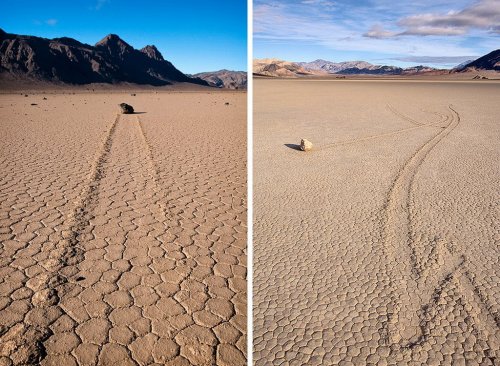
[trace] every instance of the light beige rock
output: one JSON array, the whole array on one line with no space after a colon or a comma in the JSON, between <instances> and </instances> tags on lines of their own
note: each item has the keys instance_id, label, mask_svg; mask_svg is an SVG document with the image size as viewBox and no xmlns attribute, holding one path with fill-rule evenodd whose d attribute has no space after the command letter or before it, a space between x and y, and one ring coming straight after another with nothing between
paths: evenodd
<instances>
[{"instance_id":1,"label":"light beige rock","mask_svg":"<svg viewBox=\"0 0 500 366\"><path fill-rule=\"evenodd\" d=\"M312 150L313 144L309 141L306 139L302 139L301 142L300 147L302 151L308 151Z\"/></svg>"}]
</instances>

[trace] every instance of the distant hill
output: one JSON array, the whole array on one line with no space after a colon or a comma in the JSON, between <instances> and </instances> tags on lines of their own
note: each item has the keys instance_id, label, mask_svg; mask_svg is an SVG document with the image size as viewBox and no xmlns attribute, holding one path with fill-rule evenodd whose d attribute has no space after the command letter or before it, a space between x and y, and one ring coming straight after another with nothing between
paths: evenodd
<instances>
[{"instance_id":1,"label":"distant hill","mask_svg":"<svg viewBox=\"0 0 500 366\"><path fill-rule=\"evenodd\" d=\"M110 34L92 46L68 37L49 39L39 37L10 34L0 30L0 73L7 73L17 77L24 77L35 80L73 84L108 83L118 83L122 82L158 86L167 85L183 82L209 86L206 81L196 78L189 77L180 71L171 63L165 60L155 46L147 46L140 50L135 49L116 35Z\"/></svg>"},{"instance_id":2,"label":"distant hill","mask_svg":"<svg viewBox=\"0 0 500 366\"><path fill-rule=\"evenodd\" d=\"M477 59L465 64L466 65L462 64L456 67L456 71L462 72L463 71L486 70L491 70L500 71L500 49L497 49Z\"/></svg>"},{"instance_id":3,"label":"distant hill","mask_svg":"<svg viewBox=\"0 0 500 366\"><path fill-rule=\"evenodd\" d=\"M423 73L425 72L436 71L437 69L430 67L421 65L407 68L403 68L395 66L381 65L375 65L365 61L359 61L333 62L319 59L312 62L298 62L297 64L309 71L320 71L331 74L356 75L360 74L369 75L395 75Z\"/></svg>"},{"instance_id":4,"label":"distant hill","mask_svg":"<svg viewBox=\"0 0 500 366\"><path fill-rule=\"evenodd\" d=\"M407 67L409 68L404 68L402 73L405 75L420 74L430 73L437 72L442 72L446 70L441 69L437 69L432 67L421 65L417 65L419 66Z\"/></svg>"},{"instance_id":5,"label":"distant hill","mask_svg":"<svg viewBox=\"0 0 500 366\"><path fill-rule=\"evenodd\" d=\"M313 75L314 73L306 70L301 66L299 64L287 61L276 59L255 59L253 62L253 73L257 75L275 77L273 76L286 77L295 77L307 75Z\"/></svg>"},{"instance_id":6,"label":"distant hill","mask_svg":"<svg viewBox=\"0 0 500 366\"><path fill-rule=\"evenodd\" d=\"M358 75L362 74L369 75L400 75L404 73L404 69L395 66L377 65L372 65L371 67L365 68L351 67L353 68L347 68L337 72L337 74L352 75Z\"/></svg>"},{"instance_id":7,"label":"distant hill","mask_svg":"<svg viewBox=\"0 0 500 366\"><path fill-rule=\"evenodd\" d=\"M310 62L293 62L275 59L260 59L254 60L254 74L263 76L282 77L297 77L315 75L326 75L330 74L345 75L410 75L434 72L438 71L438 69L421 65L407 68L404 69L396 66L380 65L374 65L365 61L358 61L334 62L320 59Z\"/></svg>"},{"instance_id":8,"label":"distant hill","mask_svg":"<svg viewBox=\"0 0 500 366\"><path fill-rule=\"evenodd\" d=\"M209 85L221 88L236 89L247 89L247 72L241 71L232 71L223 69L218 71L210 72L205 72L192 75L192 76L206 81Z\"/></svg>"},{"instance_id":9,"label":"distant hill","mask_svg":"<svg viewBox=\"0 0 500 366\"><path fill-rule=\"evenodd\" d=\"M319 71L327 73L339 73L345 70L356 70L354 69L372 70L376 68L376 66L364 61L355 61L337 62L339 63L325 60L320 59L310 62L297 62L297 64L301 66L305 69L311 71Z\"/></svg>"}]
</instances>

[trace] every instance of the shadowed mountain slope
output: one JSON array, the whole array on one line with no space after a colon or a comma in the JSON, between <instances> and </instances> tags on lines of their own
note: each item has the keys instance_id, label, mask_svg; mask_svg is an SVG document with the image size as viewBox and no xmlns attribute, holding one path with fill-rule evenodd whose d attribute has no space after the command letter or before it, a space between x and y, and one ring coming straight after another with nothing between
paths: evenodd
<instances>
[{"instance_id":1,"label":"shadowed mountain slope","mask_svg":"<svg viewBox=\"0 0 500 366\"><path fill-rule=\"evenodd\" d=\"M135 49L116 35L112 34L105 37L94 46L82 43L74 39L65 37L49 39L39 37L10 34L0 30L0 72L26 77L37 80L78 84L103 83L117 83L124 82L159 86L182 82L204 85L209 85L206 81L188 76L180 71L171 63L165 60L155 46L147 46L140 50Z\"/></svg>"},{"instance_id":2,"label":"shadowed mountain slope","mask_svg":"<svg viewBox=\"0 0 500 366\"><path fill-rule=\"evenodd\" d=\"M491 70L500 71L500 49L497 49L459 68L458 71L465 71L473 69L478 70Z\"/></svg>"}]
</instances>

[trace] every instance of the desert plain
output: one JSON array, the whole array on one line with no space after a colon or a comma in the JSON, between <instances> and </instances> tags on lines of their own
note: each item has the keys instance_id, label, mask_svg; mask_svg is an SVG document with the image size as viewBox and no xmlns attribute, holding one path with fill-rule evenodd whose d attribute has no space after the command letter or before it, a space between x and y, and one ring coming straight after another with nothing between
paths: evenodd
<instances>
[{"instance_id":1,"label":"desert plain","mask_svg":"<svg viewBox=\"0 0 500 366\"><path fill-rule=\"evenodd\" d=\"M140 90L132 96L130 91L44 90L0 93L0 284L0 365L244 365L246 350L246 93L223 92L207 89L183 92ZM131 104L137 113L120 115L118 105L122 101Z\"/></svg>"},{"instance_id":2,"label":"desert plain","mask_svg":"<svg viewBox=\"0 0 500 366\"><path fill-rule=\"evenodd\" d=\"M254 282L253 286L254 360L257 365L497 365L500 361L500 259L499 241L500 82L489 80L328 80L255 78L254 83ZM313 150L306 152L300 151L299 144L303 137L313 142Z\"/></svg>"}]
</instances>

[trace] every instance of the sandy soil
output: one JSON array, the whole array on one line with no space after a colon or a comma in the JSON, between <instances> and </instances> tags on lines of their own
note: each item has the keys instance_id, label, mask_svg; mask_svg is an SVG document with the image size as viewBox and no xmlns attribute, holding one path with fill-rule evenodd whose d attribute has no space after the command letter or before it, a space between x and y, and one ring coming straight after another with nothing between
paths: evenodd
<instances>
[{"instance_id":1,"label":"sandy soil","mask_svg":"<svg viewBox=\"0 0 500 366\"><path fill-rule=\"evenodd\" d=\"M112 93L0 95L0 171L0 365L40 364L45 365L214 365L244 365L246 349L246 93L188 93ZM119 102L131 103L139 114L117 115Z\"/></svg>"},{"instance_id":2,"label":"sandy soil","mask_svg":"<svg viewBox=\"0 0 500 366\"><path fill-rule=\"evenodd\" d=\"M500 289L499 216L498 210L500 115L500 82L462 82L265 80L257 79L254 85L254 355L256 365L492 365L499 362ZM313 151L304 153L296 149L302 137L314 143Z\"/></svg>"}]
</instances>

